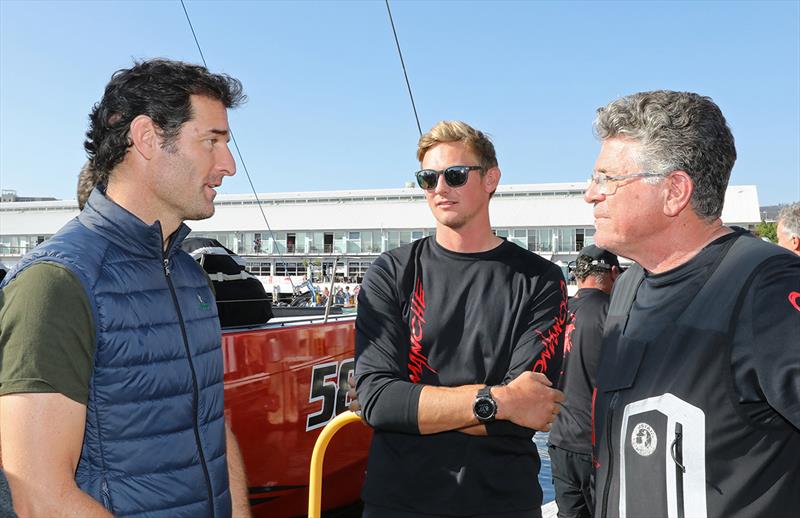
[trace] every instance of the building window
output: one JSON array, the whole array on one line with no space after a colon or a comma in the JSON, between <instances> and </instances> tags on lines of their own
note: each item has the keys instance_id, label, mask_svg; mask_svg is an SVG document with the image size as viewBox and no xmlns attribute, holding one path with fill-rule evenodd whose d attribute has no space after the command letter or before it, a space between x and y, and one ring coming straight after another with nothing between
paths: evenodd
<instances>
[{"instance_id":1,"label":"building window","mask_svg":"<svg viewBox=\"0 0 800 518\"><path fill-rule=\"evenodd\" d=\"M367 251L374 253L381 253L383 250L382 246L383 244L383 233L380 231L372 231L372 247Z\"/></svg>"},{"instance_id":2,"label":"building window","mask_svg":"<svg viewBox=\"0 0 800 518\"><path fill-rule=\"evenodd\" d=\"M368 253L372 252L373 244L373 231L365 231L360 233L361 235L361 253Z\"/></svg>"},{"instance_id":3,"label":"building window","mask_svg":"<svg viewBox=\"0 0 800 518\"><path fill-rule=\"evenodd\" d=\"M362 249L361 236L361 232L348 232L347 247L347 254L356 254L361 253Z\"/></svg>"},{"instance_id":4,"label":"building window","mask_svg":"<svg viewBox=\"0 0 800 518\"><path fill-rule=\"evenodd\" d=\"M309 253L322 253L324 249L324 232L313 232L310 240Z\"/></svg>"},{"instance_id":5,"label":"building window","mask_svg":"<svg viewBox=\"0 0 800 518\"><path fill-rule=\"evenodd\" d=\"M566 253L575 252L576 243L576 228L558 228L557 233L557 252Z\"/></svg>"},{"instance_id":6,"label":"building window","mask_svg":"<svg viewBox=\"0 0 800 518\"><path fill-rule=\"evenodd\" d=\"M286 254L287 234L284 232L278 232L274 234L275 240L273 244L273 253L280 254Z\"/></svg>"},{"instance_id":7,"label":"building window","mask_svg":"<svg viewBox=\"0 0 800 518\"><path fill-rule=\"evenodd\" d=\"M246 266L246 270L254 275L263 276L271 276L271 263L268 262L258 261L255 262L247 262Z\"/></svg>"},{"instance_id":8,"label":"building window","mask_svg":"<svg viewBox=\"0 0 800 518\"><path fill-rule=\"evenodd\" d=\"M585 230L584 228L585 240L585 246L592 245L595 243L594 237L595 233L595 229L593 228L586 228Z\"/></svg>"},{"instance_id":9,"label":"building window","mask_svg":"<svg viewBox=\"0 0 800 518\"><path fill-rule=\"evenodd\" d=\"M349 282L361 283L366 272L369 267L372 263L372 261L356 261L348 263L348 278Z\"/></svg>"},{"instance_id":10,"label":"building window","mask_svg":"<svg viewBox=\"0 0 800 518\"><path fill-rule=\"evenodd\" d=\"M344 254L346 250L345 243L345 232L334 232L334 244L333 249L335 254Z\"/></svg>"},{"instance_id":11,"label":"building window","mask_svg":"<svg viewBox=\"0 0 800 518\"><path fill-rule=\"evenodd\" d=\"M400 233L397 231L387 231L387 240L386 251L391 250L396 248L400 246Z\"/></svg>"},{"instance_id":12,"label":"building window","mask_svg":"<svg viewBox=\"0 0 800 518\"><path fill-rule=\"evenodd\" d=\"M292 276L302 276L306 274L306 270L304 265L302 262L288 261L278 261L275 265L275 276L281 277Z\"/></svg>"},{"instance_id":13,"label":"building window","mask_svg":"<svg viewBox=\"0 0 800 518\"><path fill-rule=\"evenodd\" d=\"M286 247L287 253L295 253L296 238L296 234L294 233L287 233Z\"/></svg>"},{"instance_id":14,"label":"building window","mask_svg":"<svg viewBox=\"0 0 800 518\"><path fill-rule=\"evenodd\" d=\"M324 235L324 253L333 253L334 234L330 232L326 232Z\"/></svg>"},{"instance_id":15,"label":"building window","mask_svg":"<svg viewBox=\"0 0 800 518\"><path fill-rule=\"evenodd\" d=\"M508 240L517 245L523 248L527 248L527 234L528 234L526 229L514 229L511 233Z\"/></svg>"},{"instance_id":16,"label":"building window","mask_svg":"<svg viewBox=\"0 0 800 518\"><path fill-rule=\"evenodd\" d=\"M550 228L536 228L534 229L528 229L528 250L536 252L552 252L552 242L554 230Z\"/></svg>"}]
</instances>

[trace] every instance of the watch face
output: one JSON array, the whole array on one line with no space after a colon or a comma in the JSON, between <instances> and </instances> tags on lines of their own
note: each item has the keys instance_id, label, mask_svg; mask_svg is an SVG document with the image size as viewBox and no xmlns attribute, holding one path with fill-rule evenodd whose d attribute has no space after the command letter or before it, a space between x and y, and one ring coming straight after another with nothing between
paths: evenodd
<instances>
[{"instance_id":1,"label":"watch face","mask_svg":"<svg viewBox=\"0 0 800 518\"><path fill-rule=\"evenodd\" d=\"M477 417L483 419L487 419L492 418L495 410L495 406L493 405L491 400L487 398L488 399L479 399L476 403L474 409Z\"/></svg>"}]
</instances>

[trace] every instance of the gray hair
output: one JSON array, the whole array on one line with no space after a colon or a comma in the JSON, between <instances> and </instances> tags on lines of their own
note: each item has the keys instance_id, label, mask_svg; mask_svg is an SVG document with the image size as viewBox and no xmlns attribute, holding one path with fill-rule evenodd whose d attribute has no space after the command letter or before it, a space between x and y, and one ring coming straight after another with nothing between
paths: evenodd
<instances>
[{"instance_id":1,"label":"gray hair","mask_svg":"<svg viewBox=\"0 0 800 518\"><path fill-rule=\"evenodd\" d=\"M618 99L598 109L594 125L595 135L602 140L619 137L631 139L641 144L641 151L636 160L637 164L643 171L664 174L679 170L685 171L691 178L695 189L691 199L691 206L697 215L710 221L720 217L723 208L725 192L736 157L734 138L719 107L709 98L694 93L667 91L640 92Z\"/></svg>"},{"instance_id":2,"label":"gray hair","mask_svg":"<svg viewBox=\"0 0 800 518\"><path fill-rule=\"evenodd\" d=\"M780 210L777 221L781 222L785 233L789 235L789 237L794 236L800 237L800 202L787 205Z\"/></svg>"}]
</instances>

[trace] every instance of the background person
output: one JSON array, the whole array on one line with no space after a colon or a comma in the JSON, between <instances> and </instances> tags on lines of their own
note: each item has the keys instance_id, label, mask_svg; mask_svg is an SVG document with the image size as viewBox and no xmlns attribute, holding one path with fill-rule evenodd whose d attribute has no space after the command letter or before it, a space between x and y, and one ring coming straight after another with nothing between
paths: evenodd
<instances>
[{"instance_id":1,"label":"background person","mask_svg":"<svg viewBox=\"0 0 800 518\"><path fill-rule=\"evenodd\" d=\"M800 257L754 237L744 230L724 226L720 219L727 185L736 156L734 139L718 106L707 97L685 92L659 91L632 94L599 109L594 128L602 144L585 198L594 208L597 245L637 262L615 284L605 325L594 409L594 423L597 476L596 516L707 516L714 517L795 516L800 505L800 387Z\"/></svg>"},{"instance_id":2,"label":"background person","mask_svg":"<svg viewBox=\"0 0 800 518\"><path fill-rule=\"evenodd\" d=\"M566 395L558 418L552 425L548 440L553 482L559 518L590 518L593 512L593 491L591 487L593 476L591 431L591 408L604 325L609 303L609 295L614 282L619 274L619 263L616 255L594 245L589 245L581 250L577 258L574 272L579 290L568 302L568 323L566 327L564 349L564 360L559 387Z\"/></svg>"},{"instance_id":3,"label":"background person","mask_svg":"<svg viewBox=\"0 0 800 518\"><path fill-rule=\"evenodd\" d=\"M91 166L91 161L86 161L80 170L79 174L76 197L79 210L83 210L85 205L88 200L91 193L100 180L100 178Z\"/></svg>"},{"instance_id":4,"label":"background person","mask_svg":"<svg viewBox=\"0 0 800 518\"><path fill-rule=\"evenodd\" d=\"M356 361L357 393L364 419L375 429L362 497L365 502L364 517L475 516L540 517L542 493L538 483L539 458L532 437L535 430L547 430L558 412L562 394L550 386L559 374L566 309L565 285L560 269L552 263L491 233L488 204L501 176L492 142L481 132L460 121L442 121L420 138L417 155L423 169L416 174L436 222L436 235L384 253L369 267L360 289L356 327Z\"/></svg>"},{"instance_id":5,"label":"background person","mask_svg":"<svg viewBox=\"0 0 800 518\"><path fill-rule=\"evenodd\" d=\"M155 58L116 72L92 112L85 146L97 183L80 214L52 237L23 258L3 282L0 309L0 429L2 460L16 508L21 516L70 516L93 517L136 514L162 517L250 515L242 458L224 417L221 330L208 280L201 268L179 245L190 230L182 221L208 218L214 214L214 196L224 177L235 174L235 164L227 145L229 135L227 111L244 100L240 82L227 76L208 73L205 67Z\"/></svg>"},{"instance_id":6,"label":"background person","mask_svg":"<svg viewBox=\"0 0 800 518\"><path fill-rule=\"evenodd\" d=\"M779 245L799 255L800 255L800 202L785 206L778 214L776 231Z\"/></svg>"}]
</instances>

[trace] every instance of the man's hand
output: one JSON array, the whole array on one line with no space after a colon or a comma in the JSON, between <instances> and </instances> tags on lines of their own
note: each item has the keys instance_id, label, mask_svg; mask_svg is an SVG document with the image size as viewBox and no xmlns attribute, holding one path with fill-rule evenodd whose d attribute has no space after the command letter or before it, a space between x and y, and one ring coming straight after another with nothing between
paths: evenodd
<instances>
[{"instance_id":1,"label":"man's hand","mask_svg":"<svg viewBox=\"0 0 800 518\"><path fill-rule=\"evenodd\" d=\"M355 384L355 376L350 376L348 380L349 388L347 392L347 397L350 401L349 406L349 410L360 415L360 405L357 399L356 389Z\"/></svg>"},{"instance_id":2,"label":"man's hand","mask_svg":"<svg viewBox=\"0 0 800 518\"><path fill-rule=\"evenodd\" d=\"M561 410L560 404L565 398L561 391L551 388L552 384L545 375L528 371L521 374L507 385L492 388L492 394L497 403L497 419L508 420L518 425L537 430L547 432Z\"/></svg>"},{"instance_id":3,"label":"man's hand","mask_svg":"<svg viewBox=\"0 0 800 518\"><path fill-rule=\"evenodd\" d=\"M358 401L356 392L355 383L355 377L351 376L348 380L349 388L347 395L350 401L349 406L349 410L357 414L361 419L364 424L367 424L362 414L360 405Z\"/></svg>"}]
</instances>

